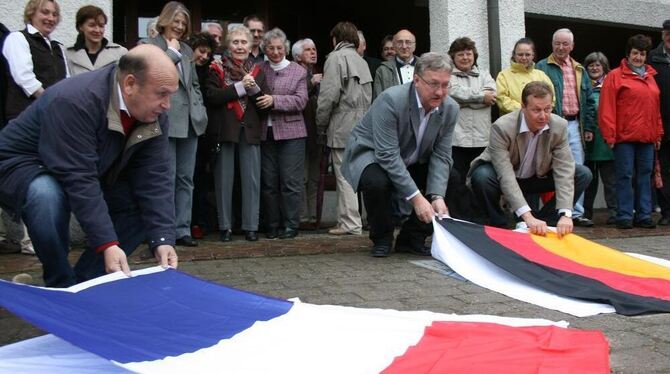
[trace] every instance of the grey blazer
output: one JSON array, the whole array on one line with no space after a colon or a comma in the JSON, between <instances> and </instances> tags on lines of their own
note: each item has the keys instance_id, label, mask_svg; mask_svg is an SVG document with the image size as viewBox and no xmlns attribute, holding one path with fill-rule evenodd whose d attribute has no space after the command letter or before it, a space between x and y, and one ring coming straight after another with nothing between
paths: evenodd
<instances>
[{"instance_id":1,"label":"grey blazer","mask_svg":"<svg viewBox=\"0 0 670 374\"><path fill-rule=\"evenodd\" d=\"M525 137L520 137L519 132L521 124L522 111L518 109L501 117L492 125L491 130L489 144L482 154L472 161L469 175L480 164L488 162L492 163L500 182L500 187L512 211L516 210L527 204L516 178L516 172L527 149L527 142ZM542 133L538 142L535 156L536 164L536 176L542 178L552 171L555 184L556 209L572 209L573 203L575 163L568 143L567 120L551 113L549 124L549 130Z\"/></svg>"},{"instance_id":2,"label":"grey blazer","mask_svg":"<svg viewBox=\"0 0 670 374\"><path fill-rule=\"evenodd\" d=\"M169 137L180 138L188 138L189 122L192 127L196 135L200 136L205 132L207 125L207 115L205 109L194 62L192 61L193 51L186 43L180 41L180 48L181 58L167 47L167 41L160 35L155 38L149 38L141 40L138 44L150 44L155 45L164 50L176 65L181 62L181 70L177 66L180 82L178 91L171 98L171 105L168 112L169 128Z\"/></svg>"},{"instance_id":3,"label":"grey blazer","mask_svg":"<svg viewBox=\"0 0 670 374\"><path fill-rule=\"evenodd\" d=\"M403 197L409 196L418 189L408 171L405 163L416 149L416 138L419 129L420 119L415 87L413 82L392 87L380 94L364 117L357 123L348 140L341 169L343 175L355 190L358 190L360 177L363 171L369 164L378 163L387 173L397 193ZM419 151L419 163L429 162L428 176L425 194L436 194L444 197L452 164L451 149L452 136L459 111L459 106L452 98L447 97L436 112L430 117Z\"/></svg>"}]
</instances>

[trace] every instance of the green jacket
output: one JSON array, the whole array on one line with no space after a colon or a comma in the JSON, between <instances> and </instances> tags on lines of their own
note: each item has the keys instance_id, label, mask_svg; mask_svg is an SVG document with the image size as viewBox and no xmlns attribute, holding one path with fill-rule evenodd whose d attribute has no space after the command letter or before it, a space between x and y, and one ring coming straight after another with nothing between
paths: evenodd
<instances>
[{"instance_id":1,"label":"green jacket","mask_svg":"<svg viewBox=\"0 0 670 374\"><path fill-rule=\"evenodd\" d=\"M539 61L534 68L544 71L549 77L553 84L556 97L554 111L558 116L563 116L562 107L563 85L563 75L562 70L552 53L548 58ZM583 140L584 120L583 115L585 112L587 102L591 93L591 87L590 80L583 66L575 60L571 58L572 64L575 69L575 75L577 86L577 93L579 102L580 120L580 130Z\"/></svg>"},{"instance_id":2,"label":"green jacket","mask_svg":"<svg viewBox=\"0 0 670 374\"><path fill-rule=\"evenodd\" d=\"M583 114L584 131L591 132L594 134L592 142L585 142L585 157L587 161L609 161L614 160L614 152L606 143L600 131L598 123L598 110L601 87L602 87L602 80L599 82L593 81L591 93L586 103L586 108Z\"/></svg>"}]
</instances>

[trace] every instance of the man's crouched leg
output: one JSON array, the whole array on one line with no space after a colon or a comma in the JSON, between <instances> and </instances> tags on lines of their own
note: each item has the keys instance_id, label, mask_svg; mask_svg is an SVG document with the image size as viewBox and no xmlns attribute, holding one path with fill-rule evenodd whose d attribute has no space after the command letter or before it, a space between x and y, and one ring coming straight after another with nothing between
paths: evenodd
<instances>
[{"instance_id":1,"label":"man's crouched leg","mask_svg":"<svg viewBox=\"0 0 670 374\"><path fill-rule=\"evenodd\" d=\"M379 164L374 163L367 166L361 175L358 188L363 194L363 199L368 216L369 232L369 237L373 243L372 256L377 257L385 257L389 255L393 238L394 227L392 215L392 183L387 174Z\"/></svg>"}]
</instances>

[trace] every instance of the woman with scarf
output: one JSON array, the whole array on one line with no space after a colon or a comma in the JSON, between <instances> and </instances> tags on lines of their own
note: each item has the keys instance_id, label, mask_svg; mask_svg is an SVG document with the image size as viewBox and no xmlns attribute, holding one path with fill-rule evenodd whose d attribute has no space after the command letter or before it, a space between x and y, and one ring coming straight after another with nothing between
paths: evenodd
<instances>
[{"instance_id":1,"label":"woman with scarf","mask_svg":"<svg viewBox=\"0 0 670 374\"><path fill-rule=\"evenodd\" d=\"M305 143L307 132L302 112L308 101L306 71L303 67L286 59L286 53L289 48L285 33L277 27L263 34L262 49L268 59L260 66L267 79L267 84L270 88L269 94L258 100L259 107L269 109L268 116L263 120L262 141L262 189L268 238L290 239L298 235L303 186Z\"/></svg>"},{"instance_id":2,"label":"woman with scarf","mask_svg":"<svg viewBox=\"0 0 670 374\"><path fill-rule=\"evenodd\" d=\"M660 110L660 91L654 78L657 73L655 69L645 63L647 54L651 46L651 39L647 36L638 34L629 38L626 45L626 55L619 67L611 71L605 78L600 96L598 119L599 128L606 143L613 149L615 159L617 207L616 226L620 229L630 229L634 227L655 228L655 224L651 218L652 207L651 180L654 158L654 148L658 149L663 132ZM633 186L633 176L635 176L635 186Z\"/></svg>"},{"instance_id":3,"label":"woman with scarf","mask_svg":"<svg viewBox=\"0 0 670 374\"><path fill-rule=\"evenodd\" d=\"M235 149L239 154L239 165L242 195L242 228L248 241L258 241L261 165L261 110L258 106L258 100L267 96L262 94L268 91L263 72L249 57L252 40L250 30L242 25L232 29L226 36L226 44L230 55L224 55L222 60L211 65L207 83L206 96L209 119L206 136L209 141L210 147L215 156L214 175L219 228L221 241L227 242L232 240L232 201L235 164Z\"/></svg>"},{"instance_id":4,"label":"woman with scarf","mask_svg":"<svg viewBox=\"0 0 670 374\"><path fill-rule=\"evenodd\" d=\"M548 76L542 71L535 68L534 57L535 59L535 46L533 41L529 38L521 38L515 44L512 54L510 67L501 71L498 75L496 80L497 92L496 101L499 108L501 116L521 108L521 93L526 84L532 81L541 81L547 83L553 89L553 84Z\"/></svg>"},{"instance_id":5,"label":"woman with scarf","mask_svg":"<svg viewBox=\"0 0 670 374\"><path fill-rule=\"evenodd\" d=\"M106 15L102 9L96 6L88 5L79 9L76 14L76 28L79 33L74 46L67 48L66 55L69 69L71 76L98 69L111 63L115 63L127 52L126 48L114 43L110 42L104 37L105 29L108 20Z\"/></svg>"}]
</instances>

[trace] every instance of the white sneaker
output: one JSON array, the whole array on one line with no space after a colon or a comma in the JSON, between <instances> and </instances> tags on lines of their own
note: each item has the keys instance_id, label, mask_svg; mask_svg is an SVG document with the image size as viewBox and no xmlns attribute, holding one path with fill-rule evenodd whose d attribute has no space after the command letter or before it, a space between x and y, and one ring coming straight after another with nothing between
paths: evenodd
<instances>
[{"instance_id":1,"label":"white sneaker","mask_svg":"<svg viewBox=\"0 0 670 374\"><path fill-rule=\"evenodd\" d=\"M29 284L27 285L33 284L33 279L31 275L26 273L22 273L13 277L12 280L13 283L22 284Z\"/></svg>"},{"instance_id":2,"label":"white sneaker","mask_svg":"<svg viewBox=\"0 0 670 374\"><path fill-rule=\"evenodd\" d=\"M21 246L21 252L22 254L31 255L33 256L36 255L34 248L31 242L27 242L29 243L22 243Z\"/></svg>"}]
</instances>

